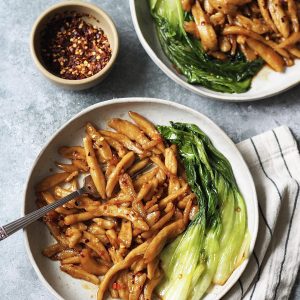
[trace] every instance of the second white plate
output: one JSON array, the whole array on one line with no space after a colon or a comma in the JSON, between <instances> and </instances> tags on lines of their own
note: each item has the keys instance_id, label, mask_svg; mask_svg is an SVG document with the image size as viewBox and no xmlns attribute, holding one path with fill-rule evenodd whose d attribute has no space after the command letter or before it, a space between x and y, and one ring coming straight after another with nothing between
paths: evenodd
<instances>
[{"instance_id":1,"label":"second white plate","mask_svg":"<svg viewBox=\"0 0 300 300\"><path fill-rule=\"evenodd\" d=\"M205 96L225 101L252 101L273 96L287 90L300 82L300 59L296 60L294 66L286 68L285 73L279 73L272 70L266 65L254 78L250 90L245 93L235 94L216 92L198 85L193 85L187 82L185 77L181 74L180 76L164 53L159 42L153 20L149 10L148 0L129 0L130 2L131 15L137 36L145 50L156 65L169 77L178 84L196 94Z\"/></svg>"}]
</instances>

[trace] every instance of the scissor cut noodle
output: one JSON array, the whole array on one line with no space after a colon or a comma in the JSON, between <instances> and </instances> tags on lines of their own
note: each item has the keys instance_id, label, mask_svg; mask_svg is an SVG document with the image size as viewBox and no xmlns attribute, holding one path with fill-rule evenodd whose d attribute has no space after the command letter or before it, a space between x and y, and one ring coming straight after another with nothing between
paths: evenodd
<instances>
[{"instance_id":1,"label":"scissor cut noodle","mask_svg":"<svg viewBox=\"0 0 300 300\"><path fill-rule=\"evenodd\" d=\"M77 197L44 217L45 222L57 242L43 250L43 255L51 259L60 261L61 270L73 277L99 285L98 300L103 299L107 290L114 297L125 299L153 299L153 291L162 277L158 255L168 240L173 239L183 231L189 220L194 195L190 192L186 183L182 178L183 173L177 160L177 149L175 145L166 145L155 126L148 120L136 112L128 113L134 123L120 119L112 119L108 124L117 131L98 129L90 122L85 125L86 134L83 140L83 146L60 147L59 152L64 159L64 163L56 162L56 166L64 172L53 173L38 184L36 189L40 205L53 202L68 195L79 188L82 176L90 175L101 199L88 194ZM101 282L99 276L104 276Z\"/></svg>"}]
</instances>

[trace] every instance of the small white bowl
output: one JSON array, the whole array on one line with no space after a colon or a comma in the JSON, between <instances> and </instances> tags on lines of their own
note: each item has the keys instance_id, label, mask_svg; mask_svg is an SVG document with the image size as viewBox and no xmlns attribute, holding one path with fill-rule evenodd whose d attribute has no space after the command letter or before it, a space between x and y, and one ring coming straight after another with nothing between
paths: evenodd
<instances>
[{"instance_id":1,"label":"small white bowl","mask_svg":"<svg viewBox=\"0 0 300 300\"><path fill-rule=\"evenodd\" d=\"M61 2L49 8L40 15L33 26L31 34L30 43L31 56L38 70L48 79L54 83L66 89L77 90L81 90L90 88L100 83L110 72L116 60L119 49L119 37L115 26L109 15L96 6L92 4L81 1L64 1L66 2ZM112 50L112 54L110 60L104 68L94 75L84 79L74 80L64 79L51 73L45 66L40 52L40 34L48 22L58 13L62 13L68 11L73 11L84 14L90 15L93 17L85 17L91 25L99 26L104 32L106 34Z\"/></svg>"},{"instance_id":2,"label":"small white bowl","mask_svg":"<svg viewBox=\"0 0 300 300\"><path fill-rule=\"evenodd\" d=\"M100 128L106 128L107 121L113 117L128 118L127 111L136 111L147 117L156 124L168 125L169 121L188 122L198 125L210 138L216 147L227 157L231 164L240 190L244 197L247 209L248 227L251 238L250 249L250 255L253 251L258 229L258 210L255 186L247 165L235 145L221 129L207 117L191 108L168 101L150 98L126 98L122 99L116 99L96 104L85 109L70 120L55 133L44 147L34 163L27 182L24 197L23 215L36 209L34 187L39 180L49 174L49 169L54 167L54 161L62 161L56 150L62 145L81 145L85 132L84 128L86 123L90 121ZM73 300L89 299L96 296L97 287L73 278L59 270L59 263L44 257L41 253L42 249L54 242L46 226L41 222L34 222L24 232L25 241L27 253L38 276L45 285L58 299ZM215 286L204 299L209 300L216 300L221 298L233 285L241 275L250 259L246 259L233 273L224 286Z\"/></svg>"}]
</instances>

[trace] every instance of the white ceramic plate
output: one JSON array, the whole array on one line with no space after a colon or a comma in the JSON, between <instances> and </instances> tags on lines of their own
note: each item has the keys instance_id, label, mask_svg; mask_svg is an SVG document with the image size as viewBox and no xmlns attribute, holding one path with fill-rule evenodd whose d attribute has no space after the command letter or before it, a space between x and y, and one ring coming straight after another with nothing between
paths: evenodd
<instances>
[{"instance_id":1,"label":"white ceramic plate","mask_svg":"<svg viewBox=\"0 0 300 300\"><path fill-rule=\"evenodd\" d=\"M49 173L49 169L54 167L54 161L61 160L57 153L58 147L65 145L81 145L84 134L84 127L87 121L91 121L101 128L105 128L108 120L113 117L128 118L127 112L131 110L139 112L157 124L167 125L170 120L174 121L195 123L209 136L215 145L229 160L241 191L244 196L247 208L249 231L251 235L250 254L253 249L257 234L258 226L258 214L256 193L252 177L241 155L234 144L220 128L205 116L187 107L168 101L149 98L127 98L112 100L93 105L78 114L57 131L43 149L33 165L25 190L23 213L28 213L36 209L34 187L38 181ZM51 292L59 299L76 300L96 298L97 287L79 280L72 278L59 270L59 263L50 260L42 256L41 252L44 247L54 242L45 225L41 222L35 222L24 231L27 252L31 262L40 279ZM238 279L249 261L245 260L235 271L223 287L216 286L204 299L220 299Z\"/></svg>"},{"instance_id":2,"label":"white ceramic plate","mask_svg":"<svg viewBox=\"0 0 300 300\"><path fill-rule=\"evenodd\" d=\"M183 87L199 95L202 95L225 101L252 101L272 96L282 92L294 86L300 82L300 59L296 60L294 66L286 68L285 73L279 73L272 71L269 67L265 66L254 78L250 90L245 93L239 94L233 94L216 92L203 87L199 85L192 85L187 82L184 76L179 75L163 52L160 45L153 20L150 14L148 0L129 0L130 2L131 15L136 33L143 47L155 64L170 78Z\"/></svg>"}]
</instances>

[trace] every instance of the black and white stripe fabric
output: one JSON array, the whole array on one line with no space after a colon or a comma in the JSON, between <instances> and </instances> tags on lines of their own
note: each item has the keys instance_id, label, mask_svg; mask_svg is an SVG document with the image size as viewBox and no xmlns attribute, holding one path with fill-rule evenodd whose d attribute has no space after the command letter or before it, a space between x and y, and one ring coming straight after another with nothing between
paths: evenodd
<instances>
[{"instance_id":1,"label":"black and white stripe fabric","mask_svg":"<svg viewBox=\"0 0 300 300\"><path fill-rule=\"evenodd\" d=\"M282 126L271 131L264 133L253 138L242 142L237 145L249 167L255 182L259 205L259 231L254 251L247 267L239 281L224 298L232 300L239 299L269 300L288 299L290 293L298 272L300 257L300 202L299 198L300 168L300 158L297 144L288 127Z\"/></svg>"}]
</instances>

